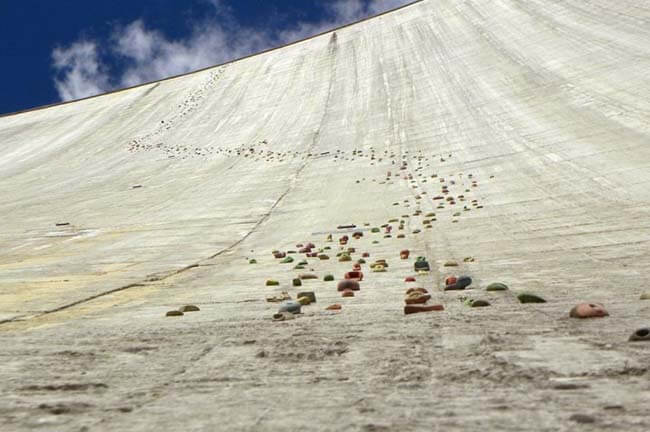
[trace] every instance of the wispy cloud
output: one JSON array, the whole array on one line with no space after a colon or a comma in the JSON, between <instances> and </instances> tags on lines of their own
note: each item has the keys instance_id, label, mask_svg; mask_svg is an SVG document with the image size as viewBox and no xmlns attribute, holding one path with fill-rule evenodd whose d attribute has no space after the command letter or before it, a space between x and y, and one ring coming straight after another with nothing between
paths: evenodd
<instances>
[{"instance_id":1,"label":"wispy cloud","mask_svg":"<svg viewBox=\"0 0 650 432\"><path fill-rule=\"evenodd\" d=\"M185 39L173 40L155 28L148 28L144 21L136 20L124 26L115 26L108 41L85 39L77 41L68 46L56 48L52 53L53 67L56 73L54 83L61 100L69 100L89 96L117 88L134 85L186 72L220 63L268 48L291 42L407 3L411 0L376 0L371 2L360 0L336 0L326 5L324 18L316 22L299 22L288 28L263 31L242 26L234 20L230 7L222 0L203 0L213 6L215 15L195 24ZM108 66L120 64L119 69Z\"/></svg>"}]
</instances>

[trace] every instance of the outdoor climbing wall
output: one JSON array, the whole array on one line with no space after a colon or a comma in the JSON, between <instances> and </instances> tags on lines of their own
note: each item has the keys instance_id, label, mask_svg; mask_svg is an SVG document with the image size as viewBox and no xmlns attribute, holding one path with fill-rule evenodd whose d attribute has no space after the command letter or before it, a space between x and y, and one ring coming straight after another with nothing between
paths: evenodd
<instances>
[{"instance_id":1,"label":"outdoor climbing wall","mask_svg":"<svg viewBox=\"0 0 650 432\"><path fill-rule=\"evenodd\" d=\"M299 428L323 430L462 430L478 427L515 431L523 422L551 430L567 430L578 422L629 430L647 430L649 343L627 341L635 331L649 325L649 264L650 156L650 10L643 1L425 1L279 49L195 73L92 98L0 118L0 339L6 348L0 355L0 390L11 396L0 417L0 430L30 430L42 426L67 429L150 430L154 427L219 428L228 417L228 430ZM298 301L297 292L315 293L316 304L301 304L302 315L286 314L288 297ZM172 316L165 314L191 304L201 310Z\"/></svg>"}]
</instances>

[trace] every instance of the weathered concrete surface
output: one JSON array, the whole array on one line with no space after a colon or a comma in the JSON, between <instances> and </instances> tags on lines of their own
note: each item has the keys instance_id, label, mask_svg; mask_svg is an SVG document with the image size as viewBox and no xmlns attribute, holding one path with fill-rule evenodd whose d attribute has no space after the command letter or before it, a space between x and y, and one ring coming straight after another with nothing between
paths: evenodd
<instances>
[{"instance_id":1,"label":"weathered concrete surface","mask_svg":"<svg viewBox=\"0 0 650 432\"><path fill-rule=\"evenodd\" d=\"M638 299L648 288L650 225L650 7L643 1L427 1L291 46L206 71L95 98L0 119L0 344L1 430L487 430L650 430L649 344L626 342L632 331L649 323L650 302ZM310 259L308 267L322 279L304 282L302 289L315 289L318 299L299 319L277 324L269 319L277 307L264 299L285 289L299 272L271 257L272 249L294 249L297 242L312 241L322 248L327 233L346 223L379 225L407 214L404 231L394 226L392 238L370 233L348 245L389 262L387 273L372 273L365 264L361 292L346 300L321 276L332 272L339 280L351 264ZM417 255L427 255L433 271L417 280L446 311L403 316L404 283ZM602 302L611 316L594 320L568 319L569 308L581 301ZM444 293L441 282L451 273L471 275L473 290ZM458 202L437 210L441 176ZM547 299L546 304L518 304L515 294L529 290ZM202 311L166 319L165 312L188 303L199 305ZM460 297L489 299L489 308L468 308ZM486 293L485 287L496 280L509 284L510 292ZM438 214L428 230L417 209ZM325 312L325 305L342 302L341 313ZM409 261L398 260L399 249L411 249ZM280 279L280 288L264 286L268 278ZM460 262L459 269L442 267L451 258Z\"/></svg>"}]
</instances>

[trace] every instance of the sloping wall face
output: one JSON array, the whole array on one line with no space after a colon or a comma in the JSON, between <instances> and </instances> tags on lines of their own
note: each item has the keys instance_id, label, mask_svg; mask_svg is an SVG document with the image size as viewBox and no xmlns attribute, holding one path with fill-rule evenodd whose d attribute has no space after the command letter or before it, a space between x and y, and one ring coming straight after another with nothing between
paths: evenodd
<instances>
[{"instance_id":1,"label":"sloping wall face","mask_svg":"<svg viewBox=\"0 0 650 432\"><path fill-rule=\"evenodd\" d=\"M280 276L270 251L290 249L305 241L324 242L327 233L336 232L339 225L355 224L366 233L357 248L397 261L399 249L410 249L412 258L425 255L432 267L424 283L435 292L449 272L447 260L460 262L459 272L472 275L476 287L495 281L567 302L596 297L633 316L641 311L624 305L649 283L650 199L650 11L643 1L580 0L425 0L394 12L273 51L195 73L89 99L0 118L0 326L20 329L104 317L87 326L124 325L110 320L123 315L127 322L162 318L165 308L182 301L218 304L258 298L244 309L219 309L232 322L254 326L260 316L270 316L263 289L266 278L292 278L284 267ZM387 314L376 321L388 326L401 316L401 284L413 263L388 267L390 272L365 279L375 287L358 313ZM350 266L310 260L313 271L342 273ZM395 221L391 239L369 231L393 219L404 220L401 231ZM513 305L493 322L529 322ZM543 364L550 369L589 360L578 356ZM319 298L341 299L327 288ZM565 316L564 304L552 313Z\"/></svg>"}]
</instances>

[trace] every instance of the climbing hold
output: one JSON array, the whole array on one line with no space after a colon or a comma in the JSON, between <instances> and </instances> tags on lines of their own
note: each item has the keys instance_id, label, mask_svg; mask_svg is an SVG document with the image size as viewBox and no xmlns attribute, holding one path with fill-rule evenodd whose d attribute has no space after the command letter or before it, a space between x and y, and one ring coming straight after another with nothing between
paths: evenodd
<instances>
[{"instance_id":1,"label":"climbing hold","mask_svg":"<svg viewBox=\"0 0 650 432\"><path fill-rule=\"evenodd\" d=\"M472 257L465 257L463 261L467 263L468 262L473 262L476 260Z\"/></svg>"},{"instance_id":2,"label":"climbing hold","mask_svg":"<svg viewBox=\"0 0 650 432\"><path fill-rule=\"evenodd\" d=\"M300 304L304 306L304 305L308 305L312 302L311 301L308 297L302 297L298 296L297 300Z\"/></svg>"},{"instance_id":3,"label":"climbing hold","mask_svg":"<svg viewBox=\"0 0 650 432\"><path fill-rule=\"evenodd\" d=\"M497 282L493 283L492 283L487 286L486 291L504 291L508 290L508 288L505 284Z\"/></svg>"},{"instance_id":4,"label":"climbing hold","mask_svg":"<svg viewBox=\"0 0 650 432\"><path fill-rule=\"evenodd\" d=\"M415 277L406 277L404 281L405 282L416 282L416 281Z\"/></svg>"},{"instance_id":5,"label":"climbing hold","mask_svg":"<svg viewBox=\"0 0 650 432\"><path fill-rule=\"evenodd\" d=\"M281 305L278 311L280 313L285 312L289 312L295 314L297 314L301 312L301 308L302 306L299 302L295 301L287 301Z\"/></svg>"},{"instance_id":6,"label":"climbing hold","mask_svg":"<svg viewBox=\"0 0 650 432\"><path fill-rule=\"evenodd\" d=\"M386 272L386 268L385 266L380 264L377 264L372 267L371 267L373 272Z\"/></svg>"},{"instance_id":7,"label":"climbing hold","mask_svg":"<svg viewBox=\"0 0 650 432\"><path fill-rule=\"evenodd\" d=\"M359 265L364 264L367 262L362 258L361 258L357 260L357 262Z\"/></svg>"},{"instance_id":8,"label":"climbing hold","mask_svg":"<svg viewBox=\"0 0 650 432\"><path fill-rule=\"evenodd\" d=\"M457 262L453 261L448 261L444 263L444 267L456 267L458 266Z\"/></svg>"},{"instance_id":9,"label":"climbing hold","mask_svg":"<svg viewBox=\"0 0 650 432\"><path fill-rule=\"evenodd\" d=\"M351 261L351 257L346 253L345 253L341 255L338 260L340 262L347 262Z\"/></svg>"},{"instance_id":10,"label":"climbing hold","mask_svg":"<svg viewBox=\"0 0 650 432\"><path fill-rule=\"evenodd\" d=\"M445 285L451 285L456 283L457 282L457 278L454 276L450 276L445 279Z\"/></svg>"},{"instance_id":11,"label":"climbing hold","mask_svg":"<svg viewBox=\"0 0 650 432\"><path fill-rule=\"evenodd\" d=\"M273 255L276 259L284 258L286 257L286 253L284 252L275 251L274 250Z\"/></svg>"},{"instance_id":12,"label":"climbing hold","mask_svg":"<svg viewBox=\"0 0 650 432\"><path fill-rule=\"evenodd\" d=\"M292 282L293 286L302 286L302 282L300 278L294 278Z\"/></svg>"},{"instance_id":13,"label":"climbing hold","mask_svg":"<svg viewBox=\"0 0 650 432\"><path fill-rule=\"evenodd\" d=\"M341 281L340 281L337 286L337 290L340 291L349 290L356 291L360 290L360 286L359 282L355 280L345 279Z\"/></svg>"},{"instance_id":14,"label":"climbing hold","mask_svg":"<svg viewBox=\"0 0 650 432\"><path fill-rule=\"evenodd\" d=\"M352 271L344 274L344 279L349 280L354 280L359 281L359 282L363 280L363 273L359 271Z\"/></svg>"},{"instance_id":15,"label":"climbing hold","mask_svg":"<svg viewBox=\"0 0 650 432\"><path fill-rule=\"evenodd\" d=\"M372 233L378 233L380 232L380 228L376 227L373 227L371 230Z\"/></svg>"},{"instance_id":16,"label":"climbing hold","mask_svg":"<svg viewBox=\"0 0 650 432\"><path fill-rule=\"evenodd\" d=\"M410 253L411 252L407 249L400 251L400 258L404 260L409 258Z\"/></svg>"},{"instance_id":17,"label":"climbing hold","mask_svg":"<svg viewBox=\"0 0 650 432\"><path fill-rule=\"evenodd\" d=\"M328 306L324 309L329 310L341 310L342 308L343 307L339 304L333 304Z\"/></svg>"},{"instance_id":18,"label":"climbing hold","mask_svg":"<svg viewBox=\"0 0 650 432\"><path fill-rule=\"evenodd\" d=\"M609 313L605 309L603 305L598 303L580 303L572 308L570 311L569 316L573 318L592 318L609 316Z\"/></svg>"},{"instance_id":19,"label":"climbing hold","mask_svg":"<svg viewBox=\"0 0 650 432\"><path fill-rule=\"evenodd\" d=\"M328 260L330 259L328 255L324 254L320 254L319 256L318 254L318 258L321 260Z\"/></svg>"},{"instance_id":20,"label":"climbing hold","mask_svg":"<svg viewBox=\"0 0 650 432\"><path fill-rule=\"evenodd\" d=\"M302 280L309 280L318 279L318 277L314 274L300 274L299 277Z\"/></svg>"},{"instance_id":21,"label":"climbing hold","mask_svg":"<svg viewBox=\"0 0 650 432\"><path fill-rule=\"evenodd\" d=\"M328 275L325 275L323 280L327 282L332 281L334 280L334 276L330 274L326 274Z\"/></svg>"},{"instance_id":22,"label":"climbing hold","mask_svg":"<svg viewBox=\"0 0 650 432\"><path fill-rule=\"evenodd\" d=\"M417 291L414 291L406 295L405 302L407 304L423 304L427 302L431 297L430 295L422 293Z\"/></svg>"},{"instance_id":23,"label":"climbing hold","mask_svg":"<svg viewBox=\"0 0 650 432\"><path fill-rule=\"evenodd\" d=\"M184 312L182 313L189 312L193 312L200 311L199 307L198 307L194 305L186 305L179 308L179 311Z\"/></svg>"},{"instance_id":24,"label":"climbing hold","mask_svg":"<svg viewBox=\"0 0 650 432\"><path fill-rule=\"evenodd\" d=\"M401 233L397 235L397 238L401 239L405 238L405 235Z\"/></svg>"},{"instance_id":25,"label":"climbing hold","mask_svg":"<svg viewBox=\"0 0 650 432\"><path fill-rule=\"evenodd\" d=\"M266 298L267 303L268 302L282 302L286 300L291 300L291 296L285 291L283 291L280 295L276 296L270 296Z\"/></svg>"},{"instance_id":26,"label":"climbing hold","mask_svg":"<svg viewBox=\"0 0 650 432\"><path fill-rule=\"evenodd\" d=\"M521 293L517 295L517 297L520 302L524 304L529 303L546 303L546 300L534 294L528 293Z\"/></svg>"},{"instance_id":27,"label":"climbing hold","mask_svg":"<svg viewBox=\"0 0 650 432\"><path fill-rule=\"evenodd\" d=\"M367 258L371 256L370 255L368 252L364 252L362 255L363 258Z\"/></svg>"},{"instance_id":28,"label":"climbing hold","mask_svg":"<svg viewBox=\"0 0 650 432\"><path fill-rule=\"evenodd\" d=\"M461 276L457 278L456 282L449 284L448 283L444 289L445 291L450 290L463 290L470 285L471 285L472 281L471 277L465 276Z\"/></svg>"},{"instance_id":29,"label":"climbing hold","mask_svg":"<svg viewBox=\"0 0 650 432\"><path fill-rule=\"evenodd\" d=\"M310 303L316 303L316 297L314 292L312 291L307 291L305 292L301 292L297 293L297 298L299 299L303 297L305 297L309 299Z\"/></svg>"},{"instance_id":30,"label":"climbing hold","mask_svg":"<svg viewBox=\"0 0 650 432\"><path fill-rule=\"evenodd\" d=\"M290 263L291 263L295 260L292 257L288 256L282 260L281 263L283 264Z\"/></svg>"},{"instance_id":31,"label":"climbing hold","mask_svg":"<svg viewBox=\"0 0 650 432\"><path fill-rule=\"evenodd\" d=\"M404 313L405 315L423 312L438 311L443 311L444 307L441 305L423 305L417 304L415 305L406 305L404 308Z\"/></svg>"},{"instance_id":32,"label":"climbing hold","mask_svg":"<svg viewBox=\"0 0 650 432\"><path fill-rule=\"evenodd\" d=\"M289 312L279 312L274 314L272 318L274 322L275 321L281 321L290 320L295 318L294 314Z\"/></svg>"},{"instance_id":33,"label":"climbing hold","mask_svg":"<svg viewBox=\"0 0 650 432\"><path fill-rule=\"evenodd\" d=\"M341 225L337 226L337 229L351 229L356 228L356 225L352 224L349 224L345 225Z\"/></svg>"},{"instance_id":34,"label":"climbing hold","mask_svg":"<svg viewBox=\"0 0 650 432\"><path fill-rule=\"evenodd\" d=\"M650 341L650 328L645 327L647 328L641 328L637 330L629 337L629 341Z\"/></svg>"},{"instance_id":35,"label":"climbing hold","mask_svg":"<svg viewBox=\"0 0 650 432\"><path fill-rule=\"evenodd\" d=\"M423 271L427 272L430 271L430 267L428 262L424 259L426 258L421 256L417 258L415 263L414 264L414 270L417 272Z\"/></svg>"},{"instance_id":36,"label":"climbing hold","mask_svg":"<svg viewBox=\"0 0 650 432\"><path fill-rule=\"evenodd\" d=\"M267 280L266 282L266 286L278 286L279 284L279 282L275 280Z\"/></svg>"},{"instance_id":37,"label":"climbing hold","mask_svg":"<svg viewBox=\"0 0 650 432\"><path fill-rule=\"evenodd\" d=\"M353 265L353 270L356 271L361 271L361 266L358 262Z\"/></svg>"},{"instance_id":38,"label":"climbing hold","mask_svg":"<svg viewBox=\"0 0 650 432\"><path fill-rule=\"evenodd\" d=\"M646 293L643 293L640 297L641 300L650 300L650 292Z\"/></svg>"},{"instance_id":39,"label":"climbing hold","mask_svg":"<svg viewBox=\"0 0 650 432\"><path fill-rule=\"evenodd\" d=\"M347 289L342 291L342 297L354 297L355 295L353 291L349 289Z\"/></svg>"},{"instance_id":40,"label":"climbing hold","mask_svg":"<svg viewBox=\"0 0 650 432\"><path fill-rule=\"evenodd\" d=\"M472 300L470 304L471 307L485 307L490 306L490 303L489 302L485 300L478 299L476 300Z\"/></svg>"},{"instance_id":41,"label":"climbing hold","mask_svg":"<svg viewBox=\"0 0 650 432\"><path fill-rule=\"evenodd\" d=\"M299 265L301 264L294 266L294 268L292 269L296 270L300 270L305 269L305 266L303 265Z\"/></svg>"},{"instance_id":42,"label":"climbing hold","mask_svg":"<svg viewBox=\"0 0 650 432\"><path fill-rule=\"evenodd\" d=\"M171 310L166 313L166 316L183 316L184 314L184 313L178 310Z\"/></svg>"}]
</instances>

